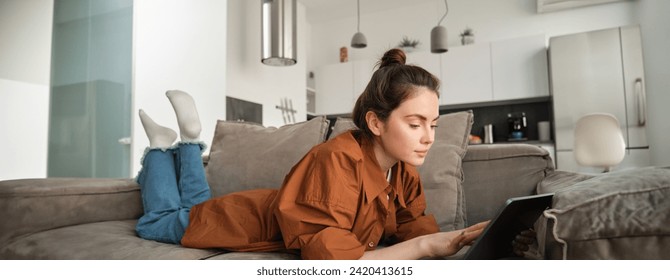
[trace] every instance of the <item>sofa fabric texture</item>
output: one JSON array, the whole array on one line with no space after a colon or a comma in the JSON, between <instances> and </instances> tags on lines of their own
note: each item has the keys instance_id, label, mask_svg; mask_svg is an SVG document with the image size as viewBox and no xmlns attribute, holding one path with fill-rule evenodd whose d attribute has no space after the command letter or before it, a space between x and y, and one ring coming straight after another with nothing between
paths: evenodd
<instances>
[{"instance_id":1,"label":"sofa fabric texture","mask_svg":"<svg viewBox=\"0 0 670 280\"><path fill-rule=\"evenodd\" d=\"M573 259L670 259L670 167L647 167L602 174L574 184L568 184L555 192L552 209L546 210L544 216L553 226L548 229L551 236L558 244L559 250L553 251L552 258Z\"/></svg>"},{"instance_id":2,"label":"sofa fabric texture","mask_svg":"<svg viewBox=\"0 0 670 280\"><path fill-rule=\"evenodd\" d=\"M539 182L554 171L553 163L547 151L540 147L527 144L494 144L492 145L470 145L463 161L464 178L463 185L465 200L465 209L467 225L472 225L492 218L490 213L497 213L504 205L508 198L533 195Z\"/></svg>"},{"instance_id":3,"label":"sofa fabric texture","mask_svg":"<svg viewBox=\"0 0 670 280\"><path fill-rule=\"evenodd\" d=\"M137 219L142 215L142 204L141 199L138 195L140 187L131 179L107 179L103 180L86 178L51 178L47 180L41 179L27 179L13 180L0 182L0 212L8 216L0 224L0 245L8 242L14 238L24 235L28 235L47 230L81 224L116 220ZM126 205L120 208L116 205Z\"/></svg>"}]
</instances>

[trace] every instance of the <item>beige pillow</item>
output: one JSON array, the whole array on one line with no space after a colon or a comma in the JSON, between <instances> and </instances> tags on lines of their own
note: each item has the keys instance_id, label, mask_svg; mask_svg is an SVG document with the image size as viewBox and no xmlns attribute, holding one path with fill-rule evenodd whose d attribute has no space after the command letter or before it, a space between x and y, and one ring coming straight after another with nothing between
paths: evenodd
<instances>
[{"instance_id":1,"label":"beige pillow","mask_svg":"<svg viewBox=\"0 0 670 280\"><path fill-rule=\"evenodd\" d=\"M560 259L670 259L670 175L670 167L647 167L602 174L557 190L554 195L552 209L546 210L539 224L539 232L546 230L546 234L539 234L538 239L539 244L547 244L546 257Z\"/></svg>"},{"instance_id":2,"label":"beige pillow","mask_svg":"<svg viewBox=\"0 0 670 280\"><path fill-rule=\"evenodd\" d=\"M356 125L354 124L352 119L348 118L338 117L336 120L331 132L329 136L328 137L329 140L335 137L340 134L352 129L357 129Z\"/></svg>"},{"instance_id":3,"label":"beige pillow","mask_svg":"<svg viewBox=\"0 0 670 280\"><path fill-rule=\"evenodd\" d=\"M212 143L206 170L207 179L214 197L238 191L262 188L279 188L290 170L312 147L323 142L328 130L329 121L323 116L299 123L283 126L279 128L267 127L252 123L224 121L218 121Z\"/></svg>"},{"instance_id":4,"label":"beige pillow","mask_svg":"<svg viewBox=\"0 0 670 280\"><path fill-rule=\"evenodd\" d=\"M466 153L474 116L472 110L441 115L438 119L435 140L429 152L423 165L418 168L426 194L427 204L427 212L435 215L439 226L442 231L449 231L464 228L465 224L465 201L462 183L464 178L462 166L462 160Z\"/></svg>"},{"instance_id":5,"label":"beige pillow","mask_svg":"<svg viewBox=\"0 0 670 280\"><path fill-rule=\"evenodd\" d=\"M435 141L423 165L418 168L427 199L427 213L434 215L442 231L447 231L464 228L465 224L465 201L462 186L463 177L462 160L466 153L469 136L473 122L473 115L472 110L441 115L437 122L438 126L436 130ZM347 118L338 118L329 137L332 138L348 130L356 128L351 119Z\"/></svg>"}]
</instances>

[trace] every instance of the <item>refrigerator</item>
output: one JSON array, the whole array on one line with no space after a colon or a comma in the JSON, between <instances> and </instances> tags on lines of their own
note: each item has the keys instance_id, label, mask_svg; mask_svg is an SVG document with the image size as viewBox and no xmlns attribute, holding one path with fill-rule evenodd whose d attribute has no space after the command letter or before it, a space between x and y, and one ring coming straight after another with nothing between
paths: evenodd
<instances>
[{"instance_id":1,"label":"refrigerator","mask_svg":"<svg viewBox=\"0 0 670 280\"><path fill-rule=\"evenodd\" d=\"M650 165L649 145L647 141L646 126L647 121L644 71L640 29L638 25L621 27L553 37L549 41L550 81L554 115L554 129L556 145L556 168L560 170L588 173L602 173L603 169L580 166L576 161L573 153L575 124L581 116L591 113L603 112L613 114L619 121L626 145L626 152L622 163L612 168L612 171Z\"/></svg>"}]
</instances>

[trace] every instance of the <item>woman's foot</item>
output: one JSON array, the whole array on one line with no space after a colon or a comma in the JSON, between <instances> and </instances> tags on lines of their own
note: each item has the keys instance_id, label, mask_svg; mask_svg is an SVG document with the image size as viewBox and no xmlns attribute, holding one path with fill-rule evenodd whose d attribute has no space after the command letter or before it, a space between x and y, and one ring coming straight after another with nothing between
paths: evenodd
<instances>
[{"instance_id":1,"label":"woman's foot","mask_svg":"<svg viewBox=\"0 0 670 280\"><path fill-rule=\"evenodd\" d=\"M176 114L181 137L182 141L198 141L201 130L201 125L195 103L192 97L185 92L177 90L170 90L165 93L172 105Z\"/></svg>"},{"instance_id":2,"label":"woman's foot","mask_svg":"<svg viewBox=\"0 0 670 280\"><path fill-rule=\"evenodd\" d=\"M159 125L150 118L144 111L140 109L139 112L140 119L148 138L150 142L150 148L168 148L172 146L177 137L176 132L169 128Z\"/></svg>"}]
</instances>

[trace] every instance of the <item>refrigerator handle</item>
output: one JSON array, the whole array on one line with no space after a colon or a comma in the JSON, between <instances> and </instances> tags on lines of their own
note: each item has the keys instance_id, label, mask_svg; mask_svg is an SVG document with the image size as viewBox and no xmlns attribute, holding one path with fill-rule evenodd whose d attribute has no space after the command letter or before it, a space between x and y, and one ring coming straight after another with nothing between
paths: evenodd
<instances>
[{"instance_id":1,"label":"refrigerator handle","mask_svg":"<svg viewBox=\"0 0 670 280\"><path fill-rule=\"evenodd\" d=\"M643 86L642 82L642 78L637 78L635 81L635 94L637 99L638 123L639 126L644 126L646 123L646 96Z\"/></svg>"}]
</instances>

